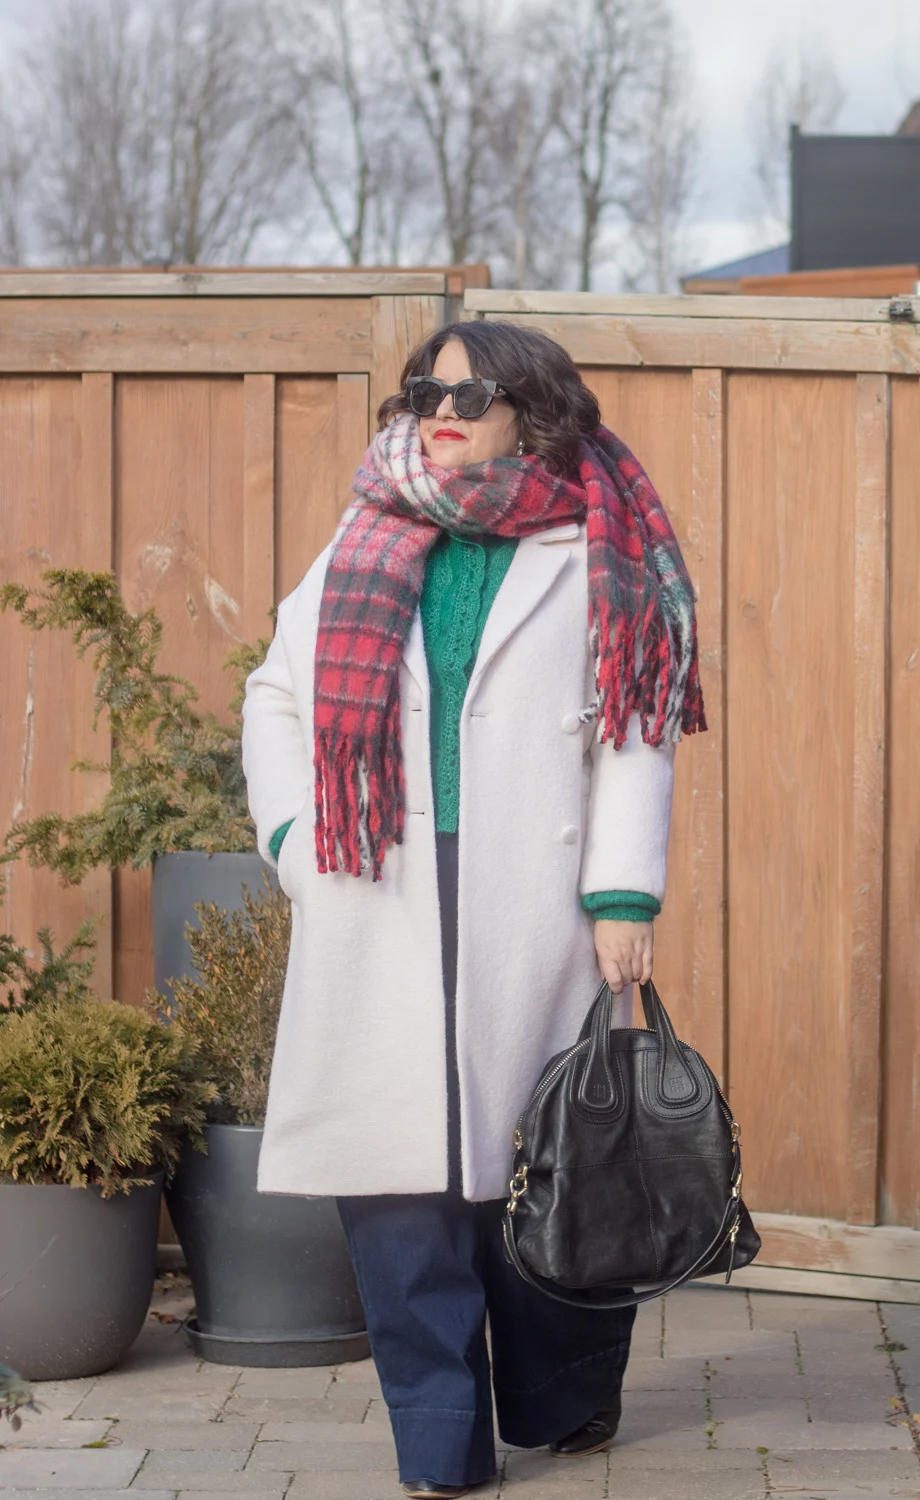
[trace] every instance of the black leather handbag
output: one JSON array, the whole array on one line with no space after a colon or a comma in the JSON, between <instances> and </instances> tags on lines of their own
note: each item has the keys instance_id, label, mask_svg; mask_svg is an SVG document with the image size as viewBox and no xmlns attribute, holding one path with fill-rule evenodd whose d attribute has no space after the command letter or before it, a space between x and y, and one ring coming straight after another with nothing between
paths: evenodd
<instances>
[{"instance_id":1,"label":"black leather handbag","mask_svg":"<svg viewBox=\"0 0 920 1500\"><path fill-rule=\"evenodd\" d=\"M639 987L648 1030L611 1028L611 991L605 981L593 1002L576 1045L549 1061L515 1131L511 1191L504 1218L505 1252L525 1280L559 1302L599 1309L626 1307L655 1298L695 1277L724 1272L727 1283L734 1268L751 1262L762 1244L740 1196L742 1176L738 1127L710 1069L696 1050L678 1040L653 983Z\"/></svg>"}]
</instances>

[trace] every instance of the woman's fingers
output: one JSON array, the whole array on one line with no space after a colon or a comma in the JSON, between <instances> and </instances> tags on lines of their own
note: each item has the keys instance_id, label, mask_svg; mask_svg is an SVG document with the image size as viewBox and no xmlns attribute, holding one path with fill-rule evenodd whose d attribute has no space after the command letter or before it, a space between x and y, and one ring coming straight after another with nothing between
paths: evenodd
<instances>
[{"instance_id":1,"label":"woman's fingers","mask_svg":"<svg viewBox=\"0 0 920 1500\"><path fill-rule=\"evenodd\" d=\"M641 983L646 984L651 980L653 971L653 951L651 945L644 951L641 972L637 977Z\"/></svg>"},{"instance_id":2,"label":"woman's fingers","mask_svg":"<svg viewBox=\"0 0 920 1500\"><path fill-rule=\"evenodd\" d=\"M627 981L624 977L617 962L609 959L603 965L604 976L613 994L621 994Z\"/></svg>"}]
</instances>

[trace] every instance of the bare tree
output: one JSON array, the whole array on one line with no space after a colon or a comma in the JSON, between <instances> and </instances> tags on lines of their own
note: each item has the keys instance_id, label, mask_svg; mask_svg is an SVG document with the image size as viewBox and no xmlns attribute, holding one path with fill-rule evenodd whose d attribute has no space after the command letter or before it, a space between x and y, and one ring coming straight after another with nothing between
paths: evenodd
<instances>
[{"instance_id":1,"label":"bare tree","mask_svg":"<svg viewBox=\"0 0 920 1500\"><path fill-rule=\"evenodd\" d=\"M130 6L117 0L92 4L83 2L60 8L25 59L34 86L29 103L37 151L36 218L48 248L61 253L73 264L117 264L133 257L146 215L154 153L148 135L147 77L142 44Z\"/></svg>"},{"instance_id":2,"label":"bare tree","mask_svg":"<svg viewBox=\"0 0 920 1500\"><path fill-rule=\"evenodd\" d=\"M428 0L388 0L386 11L417 140L420 134L428 149L431 174L436 230L429 238L442 241L449 259L455 264L472 258L486 242L495 224L497 175L494 151L494 110L506 64L506 37L498 18L498 7L487 0L465 0L464 4L434 5Z\"/></svg>"},{"instance_id":3,"label":"bare tree","mask_svg":"<svg viewBox=\"0 0 920 1500\"><path fill-rule=\"evenodd\" d=\"M502 97L495 98L491 126L496 181L494 195L498 209L493 242L501 251L510 284L520 287L550 285L564 275L571 248L569 226L558 210L559 185L563 177L559 131L561 80L550 55L541 44L540 26L532 26L525 12L515 70Z\"/></svg>"},{"instance_id":4,"label":"bare tree","mask_svg":"<svg viewBox=\"0 0 920 1500\"><path fill-rule=\"evenodd\" d=\"M384 241L389 247L405 225L408 206L404 199L397 214L389 214L386 207L401 186L403 194L414 192L414 178L401 169L403 156L411 156L399 128L401 113L399 95L380 59L386 52L384 19L380 6L365 0L279 0L268 12L268 28L284 100L284 108L298 156L290 184L295 196L305 187L318 204L349 264L363 263L372 247L379 252Z\"/></svg>"},{"instance_id":5,"label":"bare tree","mask_svg":"<svg viewBox=\"0 0 920 1500\"><path fill-rule=\"evenodd\" d=\"M803 46L795 53L775 51L764 68L751 107L749 120L754 152L755 174L763 205L776 227L788 234L790 221L789 184L789 126L796 125L803 131L823 131L833 127L846 97L831 57L814 45Z\"/></svg>"},{"instance_id":6,"label":"bare tree","mask_svg":"<svg viewBox=\"0 0 920 1500\"><path fill-rule=\"evenodd\" d=\"M3 92L0 90L0 263L14 266L23 264L26 253L26 196L29 179L30 153L20 120L14 118Z\"/></svg>"},{"instance_id":7,"label":"bare tree","mask_svg":"<svg viewBox=\"0 0 920 1500\"><path fill-rule=\"evenodd\" d=\"M694 172L699 143L698 127L689 87L690 69L686 46L676 34L673 22L666 17L657 34L648 72L640 89L645 127L640 134L631 187L623 201L630 263L624 267L626 284L632 289L649 289L661 293L674 290L686 213L694 185Z\"/></svg>"},{"instance_id":8,"label":"bare tree","mask_svg":"<svg viewBox=\"0 0 920 1500\"><path fill-rule=\"evenodd\" d=\"M290 160L280 113L272 100L271 75L262 65L264 51L255 9L244 0L171 0L157 8L150 40L155 55L161 59L156 96L157 109L164 109L159 142L162 199L158 216L163 247L169 260L193 265L204 260L246 259L255 237L273 210L277 188Z\"/></svg>"},{"instance_id":9,"label":"bare tree","mask_svg":"<svg viewBox=\"0 0 920 1500\"><path fill-rule=\"evenodd\" d=\"M572 0L564 7L555 7L544 19L547 46L558 71L561 104L558 128L565 144L571 188L575 198L577 283L581 290L590 290L600 254L602 230L613 212L622 207L622 186L634 159L636 143L650 123L641 112L642 82L647 78L656 30L668 19L663 0Z\"/></svg>"},{"instance_id":10,"label":"bare tree","mask_svg":"<svg viewBox=\"0 0 920 1500\"><path fill-rule=\"evenodd\" d=\"M49 249L76 264L114 264L147 260L186 264L244 258L271 211L278 184L287 164L280 122L259 64L264 52L254 10L242 0L167 0L153 9L140 0L74 0L59 8L28 57L32 86L31 106L39 148L35 212Z\"/></svg>"}]
</instances>

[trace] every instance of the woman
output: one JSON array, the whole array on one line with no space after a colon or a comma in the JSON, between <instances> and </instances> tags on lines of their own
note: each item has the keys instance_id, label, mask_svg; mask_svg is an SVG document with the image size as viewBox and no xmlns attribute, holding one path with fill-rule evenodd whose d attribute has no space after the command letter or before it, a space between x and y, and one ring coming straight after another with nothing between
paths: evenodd
<instances>
[{"instance_id":1,"label":"woman","mask_svg":"<svg viewBox=\"0 0 920 1500\"><path fill-rule=\"evenodd\" d=\"M248 680L243 756L260 846L293 902L292 943L260 1165L261 1191L336 1195L365 1307L371 1342L392 1422L405 1494L453 1497L494 1474L492 1386L503 1440L569 1457L600 1450L614 1435L633 1313L566 1310L528 1288L503 1258L499 1231L514 1125L548 1057L574 1040L602 973L620 999L617 1024L628 1023L632 982L652 975L653 923L664 894L675 740L705 726L698 677L692 590L669 523L642 469L600 422L598 406L565 351L538 331L484 321L445 327L414 351L355 480L355 497L332 542L279 610L277 634L264 664ZM485 1337L486 1313L491 1327L491 1380Z\"/></svg>"}]
</instances>

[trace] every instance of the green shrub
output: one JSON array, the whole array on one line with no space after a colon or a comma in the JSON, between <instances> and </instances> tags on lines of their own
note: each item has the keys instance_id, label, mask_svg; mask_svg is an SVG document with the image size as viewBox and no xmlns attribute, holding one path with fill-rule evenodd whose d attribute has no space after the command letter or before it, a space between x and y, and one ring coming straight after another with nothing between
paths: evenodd
<instances>
[{"instance_id":1,"label":"green shrub","mask_svg":"<svg viewBox=\"0 0 920 1500\"><path fill-rule=\"evenodd\" d=\"M88 983L94 966L95 922L91 918L82 924L73 937L60 953L54 952L52 931L46 927L39 929L38 936L41 954L38 966L24 947L17 945L10 934L0 933L0 1017L34 1009L40 1003L54 999L71 1000L85 997L91 994Z\"/></svg>"},{"instance_id":2,"label":"green shrub","mask_svg":"<svg viewBox=\"0 0 920 1500\"><path fill-rule=\"evenodd\" d=\"M12 609L30 630L63 629L71 633L80 657L90 654L95 672L95 724L107 713L111 758L104 763L78 762L72 769L106 774L109 786L98 808L66 817L54 811L14 825L5 838L5 860L26 853L30 863L55 869L66 883L77 883L94 867L146 866L156 854L185 850L236 852L256 847L242 770L240 709L246 675L263 659L268 641L235 649L225 663L236 675L230 723L196 707L199 695L189 681L157 670L163 628L153 609L134 616L119 596L114 575L58 568L42 574L43 588L33 593L13 583L0 588L0 610Z\"/></svg>"},{"instance_id":3,"label":"green shrub","mask_svg":"<svg viewBox=\"0 0 920 1500\"><path fill-rule=\"evenodd\" d=\"M291 929L289 901L265 879L265 891L254 897L244 888L244 910L230 914L213 904L198 903L195 909L201 926L186 928L197 978L172 981L173 999L156 996L162 1018L173 1023L173 1029L196 1042L207 1073L216 1085L217 1097L207 1113L214 1122L258 1125L264 1121L270 1071L286 969Z\"/></svg>"},{"instance_id":4,"label":"green shrub","mask_svg":"<svg viewBox=\"0 0 920 1500\"><path fill-rule=\"evenodd\" d=\"M192 1035L164 1027L145 1011L84 996L76 999L50 1000L27 1013L9 1016L0 1027L0 1179L22 1183L101 1187L104 1198L148 1180L151 1169L173 1169L184 1134L200 1147L206 1107L215 1094Z\"/></svg>"}]
</instances>

